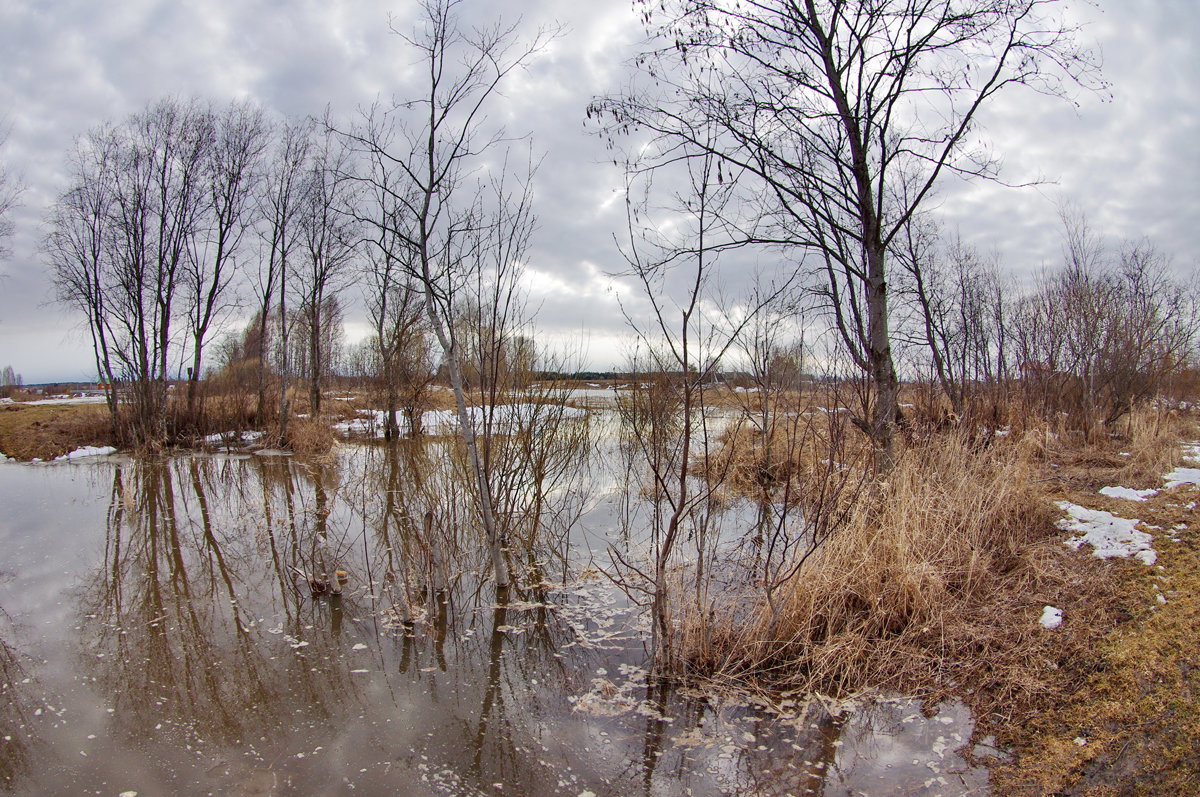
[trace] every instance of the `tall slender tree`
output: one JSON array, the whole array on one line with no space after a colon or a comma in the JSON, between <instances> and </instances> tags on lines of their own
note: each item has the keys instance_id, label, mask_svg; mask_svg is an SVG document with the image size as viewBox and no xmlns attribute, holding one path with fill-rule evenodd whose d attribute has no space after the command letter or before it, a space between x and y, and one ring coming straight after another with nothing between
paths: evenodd
<instances>
[{"instance_id":1,"label":"tall slender tree","mask_svg":"<svg viewBox=\"0 0 1200 797\"><path fill-rule=\"evenodd\" d=\"M420 26L411 35L394 31L417 56L423 82L415 100L396 100L388 107L372 107L357 127L342 134L371 166L360 179L369 181L387 202L395 203L395 212L364 217L365 222L386 227L387 236L376 236L411 251L411 256L396 252L399 261L410 263L410 276L420 286L429 327L439 344L454 393L460 430L471 468L480 520L487 538L497 588L508 588L510 577L502 539L496 521L489 482L479 448L474 418L468 407L463 377L461 342L454 329L455 303L473 270L493 261L495 240L513 241L529 232L529 192L521 193L520 206L503 214L490 213L470 175L487 155L494 154L504 139L503 131L488 127L486 113L505 79L524 66L555 32L543 29L529 42L520 42L515 26L494 25L469 29L460 24L459 0L425 0ZM524 245L505 247L508 252L523 251Z\"/></svg>"}]
</instances>

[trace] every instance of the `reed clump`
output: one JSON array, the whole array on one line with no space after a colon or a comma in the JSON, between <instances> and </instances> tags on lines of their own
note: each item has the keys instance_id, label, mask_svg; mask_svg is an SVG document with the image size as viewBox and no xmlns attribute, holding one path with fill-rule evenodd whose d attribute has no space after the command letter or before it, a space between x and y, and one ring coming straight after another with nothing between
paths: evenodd
<instances>
[{"instance_id":1,"label":"reed clump","mask_svg":"<svg viewBox=\"0 0 1200 797\"><path fill-rule=\"evenodd\" d=\"M335 434L328 424L320 419L306 417L293 419L288 427L288 446L296 455L304 457L321 457L326 456L332 451L337 439Z\"/></svg>"},{"instance_id":2,"label":"reed clump","mask_svg":"<svg viewBox=\"0 0 1200 797\"><path fill-rule=\"evenodd\" d=\"M1036 619L1046 603L1080 608L1081 613L1105 611L1101 600L1088 610L1088 597L1104 589L1104 577L1092 578L1093 565L1069 553L1055 538L1054 519L1037 447L1022 439L995 438L983 446L974 435L954 431L911 441L886 479L862 490L853 510L777 592L773 611L764 601L743 626L716 630L716 674L750 679L772 689L844 695L868 688L934 697L978 692L982 714L1009 711L1060 686L1030 669L1029 662L1069 655L1074 645L1061 634L1050 649Z\"/></svg>"}]
</instances>

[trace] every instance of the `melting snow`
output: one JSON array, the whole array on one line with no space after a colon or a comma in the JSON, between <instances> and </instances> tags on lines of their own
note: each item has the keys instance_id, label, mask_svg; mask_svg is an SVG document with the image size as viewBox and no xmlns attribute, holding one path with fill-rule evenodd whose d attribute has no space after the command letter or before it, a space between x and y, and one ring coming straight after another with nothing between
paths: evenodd
<instances>
[{"instance_id":1,"label":"melting snow","mask_svg":"<svg viewBox=\"0 0 1200 797\"><path fill-rule=\"evenodd\" d=\"M84 446L56 458L56 461L69 461L88 457L103 456L115 453L117 449L111 446Z\"/></svg>"},{"instance_id":2,"label":"melting snow","mask_svg":"<svg viewBox=\"0 0 1200 797\"><path fill-rule=\"evenodd\" d=\"M1046 629L1054 629L1061 625L1062 619L1062 610L1058 608L1046 605L1038 622Z\"/></svg>"},{"instance_id":3,"label":"melting snow","mask_svg":"<svg viewBox=\"0 0 1200 797\"><path fill-rule=\"evenodd\" d=\"M1200 468L1189 468L1177 467L1170 473L1165 476L1167 481L1165 485L1167 489L1173 488L1180 485L1188 484L1200 487Z\"/></svg>"},{"instance_id":4,"label":"melting snow","mask_svg":"<svg viewBox=\"0 0 1200 797\"><path fill-rule=\"evenodd\" d=\"M1107 487L1100 488L1099 493L1108 497L1119 498L1134 501L1144 501L1148 498L1157 495L1158 490L1150 488L1140 490L1124 487Z\"/></svg>"},{"instance_id":5,"label":"melting snow","mask_svg":"<svg viewBox=\"0 0 1200 797\"><path fill-rule=\"evenodd\" d=\"M1060 500L1056 505L1068 513L1068 517L1058 521L1057 526L1066 531L1081 532L1080 536L1076 536L1066 540L1065 544L1077 550L1085 543L1092 546L1094 556L1104 559L1115 557L1127 558L1134 556L1145 564L1152 565L1156 560L1156 553L1151 546L1152 535L1136 530L1139 520L1121 518L1105 511L1090 509Z\"/></svg>"}]
</instances>

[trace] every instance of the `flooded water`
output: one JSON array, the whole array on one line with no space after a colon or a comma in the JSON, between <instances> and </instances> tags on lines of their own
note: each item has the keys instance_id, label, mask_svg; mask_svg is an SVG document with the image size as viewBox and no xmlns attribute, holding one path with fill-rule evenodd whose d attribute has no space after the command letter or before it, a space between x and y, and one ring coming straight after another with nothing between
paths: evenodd
<instances>
[{"instance_id":1,"label":"flooded water","mask_svg":"<svg viewBox=\"0 0 1200 797\"><path fill-rule=\"evenodd\" d=\"M539 551L518 580L535 585L498 600L487 580L486 560L465 538L461 496L444 494L437 518L421 520L430 495L454 492L435 461L403 455L395 446L343 445L335 462L317 467L279 456L195 454L142 462L116 457L54 465L0 464L0 515L3 690L0 694L0 783L21 794L511 794L515 795L976 793L986 788L986 770L968 767L956 752L970 737L971 716L956 704L928 717L909 701L889 701L834 719L816 703L766 707L727 696L698 694L647 681L647 619L595 567L606 545L621 543L621 518L637 517L608 467L553 486Z\"/></svg>"}]
</instances>

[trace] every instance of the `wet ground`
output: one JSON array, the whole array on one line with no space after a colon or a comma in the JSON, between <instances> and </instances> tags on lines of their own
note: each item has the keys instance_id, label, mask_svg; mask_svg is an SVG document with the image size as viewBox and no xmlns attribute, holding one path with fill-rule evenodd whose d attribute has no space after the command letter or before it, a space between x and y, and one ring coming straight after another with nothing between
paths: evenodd
<instances>
[{"instance_id":1,"label":"wet ground","mask_svg":"<svg viewBox=\"0 0 1200 797\"><path fill-rule=\"evenodd\" d=\"M609 544L620 544L620 518L630 511L602 470L566 513L557 554L536 562L538 587L515 591L502 603L486 584L485 560L466 551L453 510L437 521L448 528L432 545L408 503L411 479L388 447L345 445L334 463L318 467L275 456L197 454L139 463L120 456L49 465L0 464L0 521L3 690L0 694L0 780L22 794L376 794L958 794L984 791L987 771L967 766L957 752L971 735L971 716L959 705L945 705L928 717L909 701L881 701L835 718L819 702L793 698L780 707L649 684L646 675L647 621L635 606L587 563ZM335 570L343 570L346 584L337 595Z\"/></svg>"}]
</instances>

